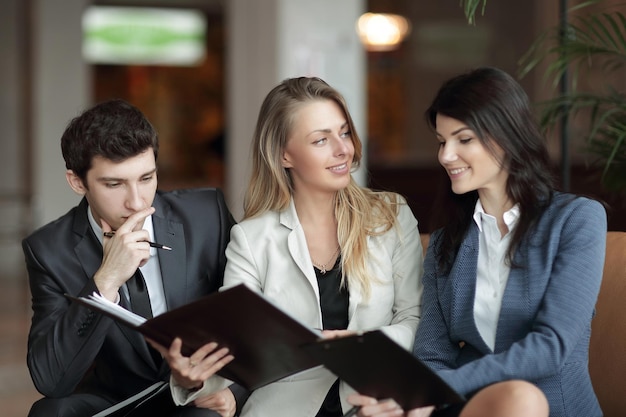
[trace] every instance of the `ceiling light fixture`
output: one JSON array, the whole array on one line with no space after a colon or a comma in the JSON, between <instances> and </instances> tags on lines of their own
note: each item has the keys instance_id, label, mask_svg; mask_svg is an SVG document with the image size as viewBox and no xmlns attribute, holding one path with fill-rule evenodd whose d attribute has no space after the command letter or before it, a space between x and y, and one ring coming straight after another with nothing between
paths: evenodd
<instances>
[{"instance_id":1,"label":"ceiling light fixture","mask_svg":"<svg viewBox=\"0 0 626 417\"><path fill-rule=\"evenodd\" d=\"M410 32L410 25L407 19L399 15L393 14L369 13L362 14L357 22L357 32L362 42L368 51L389 51L397 48L400 44Z\"/></svg>"}]
</instances>

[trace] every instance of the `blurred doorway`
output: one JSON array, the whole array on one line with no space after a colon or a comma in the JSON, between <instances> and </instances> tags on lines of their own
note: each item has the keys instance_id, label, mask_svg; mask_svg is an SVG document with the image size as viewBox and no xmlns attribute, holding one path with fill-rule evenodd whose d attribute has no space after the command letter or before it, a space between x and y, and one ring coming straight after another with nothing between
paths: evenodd
<instances>
[{"instance_id":1,"label":"blurred doorway","mask_svg":"<svg viewBox=\"0 0 626 417\"><path fill-rule=\"evenodd\" d=\"M92 63L92 95L95 103L112 98L122 98L132 103L143 111L159 132L160 148L158 163L159 184L162 189L184 188L201 186L224 187L225 135L225 89L224 62L225 58L224 19L221 1L161 1L148 5L142 1L141 6L157 7L161 10L171 12L188 10L201 13L206 23L204 34L204 57L196 63L188 64L100 63ZM123 8L137 8L133 2L97 1L96 5L108 7L112 5ZM155 43L160 42L171 33L160 34ZM122 27L114 32L123 32L127 29ZM170 20L177 19L174 14Z\"/></svg>"}]
</instances>

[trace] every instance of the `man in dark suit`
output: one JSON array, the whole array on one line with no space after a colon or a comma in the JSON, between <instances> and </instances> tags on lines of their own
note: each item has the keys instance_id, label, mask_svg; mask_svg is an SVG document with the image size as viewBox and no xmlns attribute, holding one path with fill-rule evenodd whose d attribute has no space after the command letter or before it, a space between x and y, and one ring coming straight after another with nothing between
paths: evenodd
<instances>
[{"instance_id":1,"label":"man in dark suit","mask_svg":"<svg viewBox=\"0 0 626 417\"><path fill-rule=\"evenodd\" d=\"M148 344L141 334L102 315L69 300L65 295L86 296L96 292L114 302L145 316L156 315L183 305L217 290L222 284L225 261L225 250L234 221L219 189L180 190L171 192L157 192L156 160L158 153L158 137L152 125L137 108L121 100L112 100L94 106L72 120L62 136L61 145L67 169L66 178L71 188L83 197L80 204L58 219L44 226L23 240L23 246L32 297L33 318L28 341L27 362L34 385L45 396L32 406L29 417L50 416L77 417L90 416L158 382L170 380L167 364ZM155 401L156 410L144 414L159 416L233 416L248 394L242 387L233 385L215 394L214 410L173 406L170 397L167 406ZM215 361L217 369L229 360L226 352L213 352L205 359ZM134 302L146 296L147 288L147 311L140 312ZM152 248L148 242L158 242L172 250ZM222 320L218 316L206 320Z\"/></svg>"}]
</instances>

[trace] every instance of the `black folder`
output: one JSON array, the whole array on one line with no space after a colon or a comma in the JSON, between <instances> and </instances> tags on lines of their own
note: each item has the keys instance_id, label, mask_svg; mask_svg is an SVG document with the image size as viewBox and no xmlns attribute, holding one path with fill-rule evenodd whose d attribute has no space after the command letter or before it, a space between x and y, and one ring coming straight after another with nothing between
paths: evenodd
<instances>
[{"instance_id":1,"label":"black folder","mask_svg":"<svg viewBox=\"0 0 626 417\"><path fill-rule=\"evenodd\" d=\"M287 314L262 296L242 284L222 291L214 293L193 302L144 321L139 318L143 323L136 322L137 316L120 306L112 303L104 303L96 297L67 297L88 307L98 311L135 329L147 337L164 346L169 346L175 337L180 337L183 342L182 353L188 356L205 344L213 341L224 347L228 347L235 359L224 367L218 374L236 382L250 390L255 389L285 377L318 365L317 361L300 348L302 345L312 343L321 336L319 332L304 325Z\"/></svg>"},{"instance_id":2,"label":"black folder","mask_svg":"<svg viewBox=\"0 0 626 417\"><path fill-rule=\"evenodd\" d=\"M379 329L360 334L330 339L322 339L302 347L335 374L360 393L379 399L393 399L405 410L428 406L442 407L465 401L464 397L454 390L429 368L409 352L389 338Z\"/></svg>"}]
</instances>

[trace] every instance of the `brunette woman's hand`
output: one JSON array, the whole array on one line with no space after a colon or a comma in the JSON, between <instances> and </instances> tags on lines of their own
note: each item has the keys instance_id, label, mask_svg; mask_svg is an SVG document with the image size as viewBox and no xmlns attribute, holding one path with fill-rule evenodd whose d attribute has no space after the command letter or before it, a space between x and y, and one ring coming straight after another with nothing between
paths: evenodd
<instances>
[{"instance_id":1,"label":"brunette woman's hand","mask_svg":"<svg viewBox=\"0 0 626 417\"><path fill-rule=\"evenodd\" d=\"M415 409L405 412L394 400L385 400L379 401L374 398L358 394L353 394L348 397L348 402L353 405L361 407L356 416L361 417L429 417L434 409L434 407L427 407Z\"/></svg>"}]
</instances>

